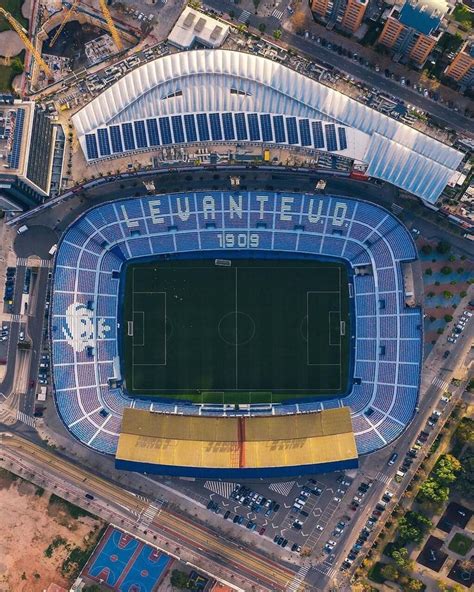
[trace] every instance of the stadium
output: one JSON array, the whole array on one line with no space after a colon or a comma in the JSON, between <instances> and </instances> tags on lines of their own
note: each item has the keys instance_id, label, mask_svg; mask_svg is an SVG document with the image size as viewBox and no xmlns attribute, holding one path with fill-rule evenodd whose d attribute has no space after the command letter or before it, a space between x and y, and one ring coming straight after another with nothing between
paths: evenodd
<instances>
[{"instance_id":1,"label":"stadium","mask_svg":"<svg viewBox=\"0 0 474 592\"><path fill-rule=\"evenodd\" d=\"M281 477L355 467L359 455L371 453L394 441L408 425L416 410L422 361L422 312L406 303L405 275L417 253L411 235L392 213L375 204L346 196L270 191L209 191L163 194L108 201L87 211L64 233L55 257L51 329L56 408L73 437L100 453L115 455L117 468L193 477L236 478ZM75 114L74 121L86 159L92 162L133 151L151 151L158 145L230 143L295 146L367 166L367 174L390 182L431 202L459 163L460 153L270 60L236 52L199 50L166 56L135 70Z\"/></svg>"}]
</instances>

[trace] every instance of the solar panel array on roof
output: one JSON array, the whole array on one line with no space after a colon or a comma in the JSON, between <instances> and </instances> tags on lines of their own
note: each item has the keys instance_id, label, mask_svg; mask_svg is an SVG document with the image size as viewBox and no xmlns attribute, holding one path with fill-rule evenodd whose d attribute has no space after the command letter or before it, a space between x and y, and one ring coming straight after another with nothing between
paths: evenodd
<instances>
[{"instance_id":1,"label":"solar panel array on roof","mask_svg":"<svg viewBox=\"0 0 474 592\"><path fill-rule=\"evenodd\" d=\"M275 134L275 142L279 143L283 143L286 141L286 137L285 132L283 121L283 116L279 115L275 116L273 116L273 122Z\"/></svg>"},{"instance_id":2,"label":"solar panel array on roof","mask_svg":"<svg viewBox=\"0 0 474 592\"><path fill-rule=\"evenodd\" d=\"M225 140L235 140L235 133L233 121L232 113L222 113L222 120L224 131L224 136Z\"/></svg>"},{"instance_id":3,"label":"solar panel array on roof","mask_svg":"<svg viewBox=\"0 0 474 592\"><path fill-rule=\"evenodd\" d=\"M310 131L309 120L307 119L302 119L300 120L299 121L299 127L301 143L304 146L310 146L311 144L311 135Z\"/></svg>"},{"instance_id":4,"label":"solar panel array on roof","mask_svg":"<svg viewBox=\"0 0 474 592\"><path fill-rule=\"evenodd\" d=\"M289 145L312 146L319 149L326 149L334 151L347 149L346 129L342 127L337 127L333 124L324 124L324 130L321 122L293 116L262 114L238 112L208 113L203 113L165 116L130 122L98 129L95 134L88 134L95 138L99 154L95 156L96 152L91 139L85 144L89 160L108 155L138 149L163 145L178 144L201 141L244 141L285 143Z\"/></svg>"},{"instance_id":5,"label":"solar panel array on roof","mask_svg":"<svg viewBox=\"0 0 474 592\"><path fill-rule=\"evenodd\" d=\"M116 125L109 127L112 150L114 153L118 153L123 152L123 145L120 131L120 127Z\"/></svg>"},{"instance_id":6,"label":"solar panel array on roof","mask_svg":"<svg viewBox=\"0 0 474 592\"><path fill-rule=\"evenodd\" d=\"M340 150L344 150L347 149L347 141L345 128L341 127L338 127L338 131L339 147Z\"/></svg>"},{"instance_id":7,"label":"solar panel array on roof","mask_svg":"<svg viewBox=\"0 0 474 592\"><path fill-rule=\"evenodd\" d=\"M185 141L184 130L182 122L181 116L176 115L171 117L173 133L175 143L184 143Z\"/></svg>"},{"instance_id":8,"label":"solar panel array on roof","mask_svg":"<svg viewBox=\"0 0 474 592\"><path fill-rule=\"evenodd\" d=\"M100 156L106 156L111 154L109 139L108 134L108 129L97 129L97 135L99 146Z\"/></svg>"},{"instance_id":9,"label":"solar panel array on roof","mask_svg":"<svg viewBox=\"0 0 474 592\"><path fill-rule=\"evenodd\" d=\"M200 141L209 141L210 137L207 119L207 115L204 113L200 113L196 115L199 133L199 137Z\"/></svg>"},{"instance_id":10,"label":"solar panel array on roof","mask_svg":"<svg viewBox=\"0 0 474 592\"><path fill-rule=\"evenodd\" d=\"M327 146L327 150L330 151L337 151L337 144L335 128L334 124L326 124L325 127L325 133Z\"/></svg>"},{"instance_id":11,"label":"solar panel array on roof","mask_svg":"<svg viewBox=\"0 0 474 592\"><path fill-rule=\"evenodd\" d=\"M197 142L197 132L195 123L194 116L190 114L184 114L184 122L187 139L188 142Z\"/></svg>"},{"instance_id":12,"label":"solar panel array on roof","mask_svg":"<svg viewBox=\"0 0 474 592\"><path fill-rule=\"evenodd\" d=\"M260 122L262 130L262 140L269 142L273 141L273 134L271 122L271 118L269 114L260 114Z\"/></svg>"},{"instance_id":13,"label":"solar panel array on roof","mask_svg":"<svg viewBox=\"0 0 474 592\"><path fill-rule=\"evenodd\" d=\"M325 147L325 143L324 138L322 126L321 122L317 121L312 123L313 139L313 144L315 148L320 149Z\"/></svg>"},{"instance_id":14,"label":"solar panel array on roof","mask_svg":"<svg viewBox=\"0 0 474 592\"><path fill-rule=\"evenodd\" d=\"M159 117L159 126L162 144L172 144L172 140L170 123L168 117Z\"/></svg>"},{"instance_id":15,"label":"solar panel array on roof","mask_svg":"<svg viewBox=\"0 0 474 592\"><path fill-rule=\"evenodd\" d=\"M122 124L122 132L124 141L125 149L126 150L134 150L135 148L135 141L133 133L133 129L131 123L126 123Z\"/></svg>"},{"instance_id":16,"label":"solar panel array on roof","mask_svg":"<svg viewBox=\"0 0 474 592\"><path fill-rule=\"evenodd\" d=\"M219 113L209 113L209 119L211 131L211 137L213 141L220 141L223 137Z\"/></svg>"},{"instance_id":17,"label":"solar panel array on roof","mask_svg":"<svg viewBox=\"0 0 474 592\"><path fill-rule=\"evenodd\" d=\"M98 157L98 150L97 146L96 135L94 134L86 134L85 137L86 143L86 147L87 155L89 160L97 159Z\"/></svg>"},{"instance_id":18,"label":"solar panel array on roof","mask_svg":"<svg viewBox=\"0 0 474 592\"><path fill-rule=\"evenodd\" d=\"M247 135L247 130L245 118L245 113L236 113L234 116L236 128L237 140L246 140L248 136Z\"/></svg>"},{"instance_id":19,"label":"solar panel array on roof","mask_svg":"<svg viewBox=\"0 0 474 592\"><path fill-rule=\"evenodd\" d=\"M298 132L297 130L296 119L295 117L286 117L286 125L288 141L289 144L294 145L299 143Z\"/></svg>"},{"instance_id":20,"label":"solar panel array on roof","mask_svg":"<svg viewBox=\"0 0 474 592\"><path fill-rule=\"evenodd\" d=\"M260 131L258 121L258 114L248 114L247 117L249 132L249 139L252 141L260 141L261 136L260 135Z\"/></svg>"},{"instance_id":21,"label":"solar panel array on roof","mask_svg":"<svg viewBox=\"0 0 474 592\"><path fill-rule=\"evenodd\" d=\"M134 122L134 127L136 139L137 147L140 148L146 148L148 145L148 141L146 135L144 122L140 120Z\"/></svg>"},{"instance_id":22,"label":"solar panel array on roof","mask_svg":"<svg viewBox=\"0 0 474 592\"><path fill-rule=\"evenodd\" d=\"M8 156L8 163L11 168L16 169L19 167L23 131L25 115L25 110L19 107L16 112L16 118L11 151Z\"/></svg>"},{"instance_id":23,"label":"solar panel array on roof","mask_svg":"<svg viewBox=\"0 0 474 592\"><path fill-rule=\"evenodd\" d=\"M146 119L146 123L150 145L153 146L159 146L160 144L159 134L156 119Z\"/></svg>"}]
</instances>

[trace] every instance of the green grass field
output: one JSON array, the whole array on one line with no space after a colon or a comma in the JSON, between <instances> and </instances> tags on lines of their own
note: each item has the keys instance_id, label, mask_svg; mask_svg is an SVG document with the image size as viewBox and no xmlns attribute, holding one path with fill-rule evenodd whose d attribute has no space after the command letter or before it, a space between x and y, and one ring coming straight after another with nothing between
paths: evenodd
<instances>
[{"instance_id":1,"label":"green grass field","mask_svg":"<svg viewBox=\"0 0 474 592\"><path fill-rule=\"evenodd\" d=\"M344 392L347 385L350 337L347 271L343 265L321 263L309 260L233 260L231 266L216 265L214 260L169 260L145 264L132 264L127 268L122 323L125 382L128 391L133 395L146 394L190 399L196 402L235 403L275 402L308 395L331 395Z\"/></svg>"},{"instance_id":2,"label":"green grass field","mask_svg":"<svg viewBox=\"0 0 474 592\"><path fill-rule=\"evenodd\" d=\"M470 551L473 545L473 541L467 536L460 533L456 533L449 544L448 548L458 554L464 556Z\"/></svg>"}]
</instances>

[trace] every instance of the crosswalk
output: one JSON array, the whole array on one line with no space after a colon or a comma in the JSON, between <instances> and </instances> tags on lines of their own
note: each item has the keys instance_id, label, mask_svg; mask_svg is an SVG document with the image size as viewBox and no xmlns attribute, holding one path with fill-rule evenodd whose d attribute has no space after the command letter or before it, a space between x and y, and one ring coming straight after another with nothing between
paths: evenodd
<instances>
[{"instance_id":1,"label":"crosswalk","mask_svg":"<svg viewBox=\"0 0 474 592\"><path fill-rule=\"evenodd\" d=\"M283 15L283 11L276 9L272 12L272 16L278 20L282 20L281 19Z\"/></svg>"},{"instance_id":2,"label":"crosswalk","mask_svg":"<svg viewBox=\"0 0 474 592\"><path fill-rule=\"evenodd\" d=\"M313 567L315 570L326 576L330 579L335 575L337 570L329 564L327 560L322 563Z\"/></svg>"},{"instance_id":3,"label":"crosswalk","mask_svg":"<svg viewBox=\"0 0 474 592\"><path fill-rule=\"evenodd\" d=\"M297 592L300 588L301 583L304 581L308 573L311 568L310 562L303 564L290 583L287 588L286 587L287 592Z\"/></svg>"},{"instance_id":4,"label":"crosswalk","mask_svg":"<svg viewBox=\"0 0 474 592\"><path fill-rule=\"evenodd\" d=\"M35 418L28 415L21 411L17 410L17 419L22 422L32 427L36 427L36 423Z\"/></svg>"},{"instance_id":5,"label":"crosswalk","mask_svg":"<svg viewBox=\"0 0 474 592\"><path fill-rule=\"evenodd\" d=\"M153 521L159 511L160 511L161 507L156 505L152 502L146 509L140 517L140 522L142 525L149 526Z\"/></svg>"},{"instance_id":6,"label":"crosswalk","mask_svg":"<svg viewBox=\"0 0 474 592\"><path fill-rule=\"evenodd\" d=\"M269 489L278 493L283 496L288 496L292 489L295 483L295 481L291 481L289 482L283 482L273 483L269 485Z\"/></svg>"},{"instance_id":7,"label":"crosswalk","mask_svg":"<svg viewBox=\"0 0 474 592\"><path fill-rule=\"evenodd\" d=\"M19 314L13 314L10 316L10 320L13 324L13 322L21 322L21 315Z\"/></svg>"},{"instance_id":8,"label":"crosswalk","mask_svg":"<svg viewBox=\"0 0 474 592\"><path fill-rule=\"evenodd\" d=\"M239 485L238 483L217 481L206 481L204 485L205 488L225 498L229 498L229 497L233 490L237 488Z\"/></svg>"},{"instance_id":9,"label":"crosswalk","mask_svg":"<svg viewBox=\"0 0 474 592\"><path fill-rule=\"evenodd\" d=\"M385 474L382 472L380 472L376 475L375 479L386 484L390 483L392 481L393 477L390 475Z\"/></svg>"},{"instance_id":10,"label":"crosswalk","mask_svg":"<svg viewBox=\"0 0 474 592\"><path fill-rule=\"evenodd\" d=\"M240 15L238 19L238 22L244 24L246 24L247 23L249 19L251 14L249 11L245 10L243 10Z\"/></svg>"},{"instance_id":11,"label":"crosswalk","mask_svg":"<svg viewBox=\"0 0 474 592\"><path fill-rule=\"evenodd\" d=\"M27 258L17 258L17 259L16 263L17 267L44 267L49 268L52 264L52 260L46 260L42 259L38 261L37 259L30 260Z\"/></svg>"},{"instance_id":12,"label":"crosswalk","mask_svg":"<svg viewBox=\"0 0 474 592\"><path fill-rule=\"evenodd\" d=\"M433 382L431 383L438 387L442 390L447 390L448 386L449 386L449 382L443 380L439 378L434 378Z\"/></svg>"}]
</instances>

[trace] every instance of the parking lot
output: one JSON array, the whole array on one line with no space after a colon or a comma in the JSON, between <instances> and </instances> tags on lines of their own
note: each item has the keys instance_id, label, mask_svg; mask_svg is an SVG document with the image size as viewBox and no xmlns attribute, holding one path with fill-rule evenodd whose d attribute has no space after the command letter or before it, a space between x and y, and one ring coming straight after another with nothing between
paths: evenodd
<instances>
[{"instance_id":1,"label":"parking lot","mask_svg":"<svg viewBox=\"0 0 474 592\"><path fill-rule=\"evenodd\" d=\"M217 513L224 519L234 523L236 528L245 528L259 536L267 537L280 547L291 553L304 553L312 550L312 555L323 557L330 565L333 546L330 552L321 553L325 544L330 540L339 538L351 518L347 509L349 501L347 492L352 483L352 478L342 473L332 473L285 482L265 483L261 481L243 484L215 481L195 482L188 485L186 493L207 507L208 511ZM337 521L341 524L335 530L333 526Z\"/></svg>"}]
</instances>

